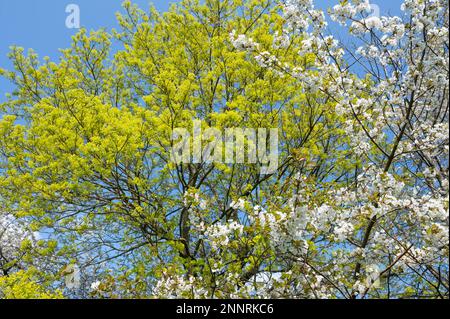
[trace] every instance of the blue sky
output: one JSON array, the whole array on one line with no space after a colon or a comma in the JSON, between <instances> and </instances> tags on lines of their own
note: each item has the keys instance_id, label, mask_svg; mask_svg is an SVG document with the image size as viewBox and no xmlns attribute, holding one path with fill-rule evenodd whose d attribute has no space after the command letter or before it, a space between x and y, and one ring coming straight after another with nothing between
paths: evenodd
<instances>
[{"instance_id":1,"label":"blue sky","mask_svg":"<svg viewBox=\"0 0 450 319\"><path fill-rule=\"evenodd\" d=\"M48 56L55 61L59 55L58 49L70 46L71 36L76 33L77 29L68 29L65 25L65 20L68 15L65 11L66 6L72 3L78 5L80 9L81 25L89 30L104 27L110 29L117 26L115 13L121 10L122 0L0 0L0 67L10 69L10 65L7 55L12 44L26 48L33 48L40 57ZM401 0L373 0L372 2L380 7L381 14L389 14L398 15ZM131 0L142 8L148 8L148 4L152 2L158 10L163 11L167 10L171 2L177 2L177 0L169 1L156 0L152 1L146 0ZM0 101L4 99L5 93L11 91L11 85L0 77ZM337 1L316 0L316 7L326 7L334 5Z\"/></svg>"}]
</instances>

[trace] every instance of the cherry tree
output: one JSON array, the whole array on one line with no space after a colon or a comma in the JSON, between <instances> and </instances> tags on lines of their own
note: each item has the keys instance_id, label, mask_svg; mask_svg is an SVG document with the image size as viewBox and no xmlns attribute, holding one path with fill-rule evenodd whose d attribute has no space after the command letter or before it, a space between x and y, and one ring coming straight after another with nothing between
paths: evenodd
<instances>
[{"instance_id":1,"label":"cherry tree","mask_svg":"<svg viewBox=\"0 0 450 319\"><path fill-rule=\"evenodd\" d=\"M282 39L276 41L275 49L280 41L289 47L289 36L299 33L303 36L301 54L311 54L315 64L288 65L278 56L260 46L244 34L231 33L230 37L237 49L246 50L265 67L272 68L284 76L294 77L304 82L307 94L320 92L335 102L333 111L344 120L343 130L352 138L347 147L352 150L355 161L354 177L327 189L315 189L315 185L308 185L308 176L299 175L297 181L299 191L293 194L287 213L270 212L272 242L290 269L283 282L295 282L288 293L283 283L281 294L321 297L341 296L350 298L383 297L448 297L448 115L449 70L448 51L448 3L444 1L405 1L402 6L403 17L386 17L368 16L371 7L368 1L344 1L330 9L331 18L344 26L348 26L357 48L349 48L326 33L327 23L323 11L314 9L312 1L292 0L282 4L285 23ZM268 284L270 292L277 285L276 281ZM319 191L323 200L317 204L316 196Z\"/></svg>"}]
</instances>

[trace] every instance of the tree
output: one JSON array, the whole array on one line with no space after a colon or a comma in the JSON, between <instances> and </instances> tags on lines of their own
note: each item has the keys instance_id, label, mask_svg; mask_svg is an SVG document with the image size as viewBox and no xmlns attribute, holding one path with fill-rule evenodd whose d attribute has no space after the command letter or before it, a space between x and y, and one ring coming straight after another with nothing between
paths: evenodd
<instances>
[{"instance_id":1,"label":"tree","mask_svg":"<svg viewBox=\"0 0 450 319\"><path fill-rule=\"evenodd\" d=\"M334 111L342 117L346 132L354 137L348 146L359 159L352 178L347 184L333 187L325 196L324 202L318 205L311 205L310 193L304 191L295 199L299 217L293 212L286 222L291 223L294 217L307 229L302 231L301 238L312 240L314 247L320 241L320 259L311 258L310 247L292 252L292 260L298 259L313 279L309 279L314 285L323 284L319 291L327 296L354 297L448 297L448 89L448 4L444 1L406 1L402 6L404 18L367 16L371 6L368 1L343 1L331 10L331 17L344 25L351 21L349 33L358 39L359 47L348 49L323 31L326 25L323 13L313 8L311 1L287 1L283 7L286 20L286 33L300 33L304 36L302 50L315 56L315 66L281 64L274 53L264 53L274 62L269 67L303 80L305 85L328 96L334 103ZM283 233L288 239L298 235L295 230ZM240 35L241 41L248 41L244 35ZM379 279L384 281L383 287L379 287ZM311 292L318 297L317 288ZM360 69L364 76L357 76Z\"/></svg>"},{"instance_id":2,"label":"tree","mask_svg":"<svg viewBox=\"0 0 450 319\"><path fill-rule=\"evenodd\" d=\"M37 245L27 245L28 268L44 255L51 256L51 266L38 263L39 275L62 289L65 264L76 264L84 273L78 291L65 291L66 296L118 298L125 297L267 297L338 298L448 297L448 50L448 6L442 1L405 2L407 24L399 18L364 18L368 1L343 2L334 8L332 17L343 22L353 20L351 33L363 35L357 57L326 33L324 13L314 9L309 1L288 1L284 5L268 1L184 1L162 14L151 8L148 13L125 1L126 15L118 15L120 31L79 32L58 63L46 59L41 64L36 54L15 47L10 54L15 70L1 72L17 86L11 97L0 108L4 114L0 122L0 196L4 209L36 231L45 234ZM174 129L195 130L195 120L201 120L201 130L235 128L279 128L278 170L261 175L262 160L242 164L203 160L178 163L171 161ZM235 151L253 149L250 137L245 135L243 145L236 144ZM124 48L112 53L111 41L122 42Z\"/></svg>"},{"instance_id":3,"label":"tree","mask_svg":"<svg viewBox=\"0 0 450 319\"><path fill-rule=\"evenodd\" d=\"M7 276L0 276L0 297L6 299L61 299L64 297L60 290L53 291L41 283L36 281L36 270L32 268L26 271L22 270L13 273Z\"/></svg>"},{"instance_id":4,"label":"tree","mask_svg":"<svg viewBox=\"0 0 450 319\"><path fill-rule=\"evenodd\" d=\"M22 241L29 240L32 236L13 216L9 214L0 213L0 269L3 275L7 275L11 270L19 266L20 261L24 255L21 252Z\"/></svg>"}]
</instances>

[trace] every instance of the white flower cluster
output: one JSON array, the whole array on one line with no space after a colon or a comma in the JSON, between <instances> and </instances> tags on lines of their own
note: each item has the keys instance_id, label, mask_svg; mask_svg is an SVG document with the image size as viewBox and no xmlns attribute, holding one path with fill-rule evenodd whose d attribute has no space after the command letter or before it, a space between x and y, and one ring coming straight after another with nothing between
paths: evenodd
<instances>
[{"instance_id":1,"label":"white flower cluster","mask_svg":"<svg viewBox=\"0 0 450 319\"><path fill-rule=\"evenodd\" d=\"M371 6L368 0L358 0L354 1L346 1L334 6L331 11L331 20L338 22L342 25L346 25L347 21L355 19L359 15L366 14L370 12ZM375 17L369 17L369 24L377 23L376 19L370 19Z\"/></svg>"},{"instance_id":2,"label":"white flower cluster","mask_svg":"<svg viewBox=\"0 0 450 319\"><path fill-rule=\"evenodd\" d=\"M366 18L359 21L354 21L351 26L353 32L356 33L360 33L369 32L374 29L381 29L382 25L383 25L381 21L378 17L374 16L372 17Z\"/></svg>"},{"instance_id":3,"label":"white flower cluster","mask_svg":"<svg viewBox=\"0 0 450 319\"><path fill-rule=\"evenodd\" d=\"M269 53L271 52L265 51L264 51L255 56L255 59L257 63L261 66L266 68L270 68L278 65L279 64L279 60L273 55Z\"/></svg>"},{"instance_id":4,"label":"white flower cluster","mask_svg":"<svg viewBox=\"0 0 450 319\"><path fill-rule=\"evenodd\" d=\"M288 47L290 43L291 40L289 36L285 31L280 35L279 34L277 30L274 35L273 46L276 49L283 49Z\"/></svg>"},{"instance_id":5,"label":"white flower cluster","mask_svg":"<svg viewBox=\"0 0 450 319\"><path fill-rule=\"evenodd\" d=\"M101 283L100 281L96 281L92 283L90 287L93 292L94 290L94 292L99 290Z\"/></svg>"},{"instance_id":6,"label":"white flower cluster","mask_svg":"<svg viewBox=\"0 0 450 319\"><path fill-rule=\"evenodd\" d=\"M202 277L197 278L190 276L168 274L164 272L162 277L156 284L153 290L153 295L160 298L176 299L183 298L190 298L201 299L208 298L208 291L204 288L203 279Z\"/></svg>"},{"instance_id":7,"label":"white flower cluster","mask_svg":"<svg viewBox=\"0 0 450 319\"><path fill-rule=\"evenodd\" d=\"M236 201L232 201L230 205L230 209L231 208L235 210L243 210L245 209L246 201L242 198L240 198Z\"/></svg>"},{"instance_id":8,"label":"white flower cluster","mask_svg":"<svg viewBox=\"0 0 450 319\"><path fill-rule=\"evenodd\" d=\"M188 207L197 206L202 209L206 209L207 205L208 204L206 200L200 197L199 193L191 190L184 193L183 200L184 207Z\"/></svg>"},{"instance_id":9,"label":"white flower cluster","mask_svg":"<svg viewBox=\"0 0 450 319\"><path fill-rule=\"evenodd\" d=\"M19 222L13 215L0 212L0 271L7 264L11 262L15 261L19 258L20 250L21 245L24 240L31 240L32 242L36 240L37 235L30 231Z\"/></svg>"},{"instance_id":10,"label":"white flower cluster","mask_svg":"<svg viewBox=\"0 0 450 319\"><path fill-rule=\"evenodd\" d=\"M243 233L244 226L236 221L230 221L224 224L219 223L209 226L206 230L204 234L211 246L214 250L225 247L229 244L232 235L236 235L238 236Z\"/></svg>"},{"instance_id":11,"label":"white flower cluster","mask_svg":"<svg viewBox=\"0 0 450 319\"><path fill-rule=\"evenodd\" d=\"M258 49L259 48L259 44L253 41L253 39L246 36L247 35L241 34L237 35L235 30L233 30L229 35L230 40L232 44L235 48L239 50L254 51Z\"/></svg>"}]
</instances>

